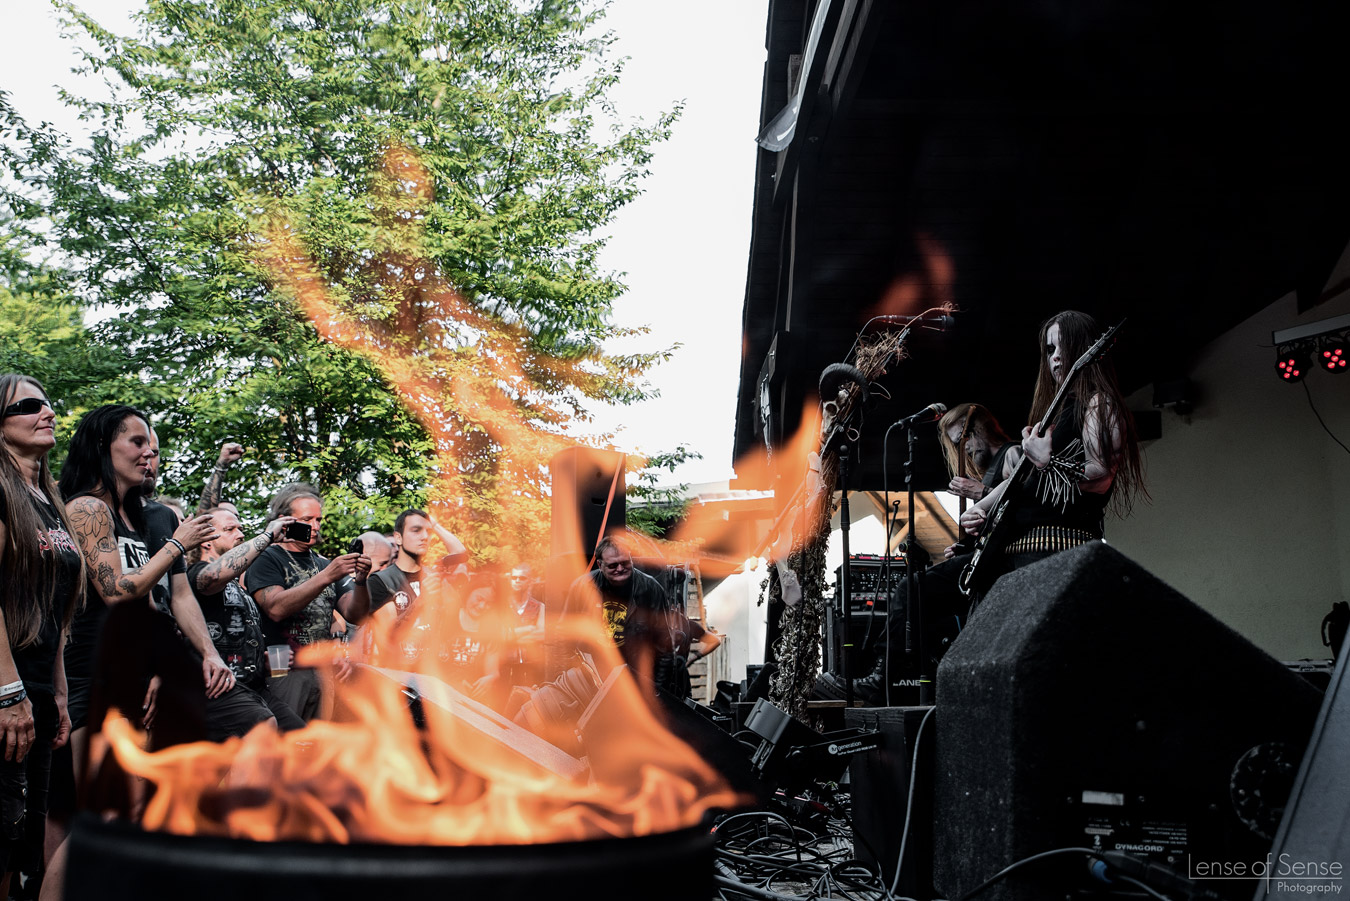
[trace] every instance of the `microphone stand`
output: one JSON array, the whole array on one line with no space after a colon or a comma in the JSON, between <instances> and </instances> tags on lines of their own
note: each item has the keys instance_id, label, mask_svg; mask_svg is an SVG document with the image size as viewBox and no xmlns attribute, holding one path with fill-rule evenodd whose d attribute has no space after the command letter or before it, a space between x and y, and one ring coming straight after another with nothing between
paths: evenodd
<instances>
[{"instance_id":1,"label":"microphone stand","mask_svg":"<svg viewBox=\"0 0 1350 901\"><path fill-rule=\"evenodd\" d=\"M841 543L843 556L840 583L840 594L843 605L843 618L841 664L841 677L844 683L846 708L853 708L854 689L851 677L850 654L852 650L851 611L851 590L850 577L851 573L849 541L850 519L847 485L848 463L851 448L846 441L839 445L838 483L841 497L840 512Z\"/></svg>"},{"instance_id":2,"label":"microphone stand","mask_svg":"<svg viewBox=\"0 0 1350 901\"><path fill-rule=\"evenodd\" d=\"M908 454L904 466L908 508L908 521L909 533L906 538L905 563L906 567L905 648L906 655L913 655L917 649L921 706L932 705L932 681L926 672L927 667L922 626L922 602L916 589L915 563L919 556L913 552L916 545L914 510L914 483L913 468L916 437L914 423L906 423L907 443ZM917 642L913 639L916 631L918 635ZM886 677L889 686L889 673Z\"/></svg>"}]
</instances>

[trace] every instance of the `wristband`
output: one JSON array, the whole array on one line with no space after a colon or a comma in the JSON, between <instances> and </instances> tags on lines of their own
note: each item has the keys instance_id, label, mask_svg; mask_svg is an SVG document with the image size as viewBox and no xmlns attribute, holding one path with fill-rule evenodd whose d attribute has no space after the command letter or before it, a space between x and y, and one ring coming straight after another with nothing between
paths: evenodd
<instances>
[{"instance_id":1,"label":"wristband","mask_svg":"<svg viewBox=\"0 0 1350 901\"><path fill-rule=\"evenodd\" d=\"M180 556L185 556L187 551L184 545L178 540L175 538L171 537L166 541L166 545L171 544L178 548L180 552Z\"/></svg>"},{"instance_id":2,"label":"wristband","mask_svg":"<svg viewBox=\"0 0 1350 901\"><path fill-rule=\"evenodd\" d=\"M9 695L24 689L24 684L20 678L19 680L0 686L0 698Z\"/></svg>"},{"instance_id":3,"label":"wristband","mask_svg":"<svg viewBox=\"0 0 1350 901\"><path fill-rule=\"evenodd\" d=\"M0 709L3 709L14 706L27 699L26 691L20 691L18 694L0 701Z\"/></svg>"}]
</instances>

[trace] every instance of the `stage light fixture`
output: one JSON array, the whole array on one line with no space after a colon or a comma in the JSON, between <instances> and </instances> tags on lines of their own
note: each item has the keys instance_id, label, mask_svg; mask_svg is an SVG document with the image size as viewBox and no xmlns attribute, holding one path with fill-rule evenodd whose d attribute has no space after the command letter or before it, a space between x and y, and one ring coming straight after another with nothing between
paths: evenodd
<instances>
[{"instance_id":1,"label":"stage light fixture","mask_svg":"<svg viewBox=\"0 0 1350 901\"><path fill-rule=\"evenodd\" d=\"M1279 347L1276 369L1282 380L1291 383L1301 381L1307 374L1311 366L1311 355L1307 346L1302 344L1292 344Z\"/></svg>"},{"instance_id":2,"label":"stage light fixture","mask_svg":"<svg viewBox=\"0 0 1350 901\"><path fill-rule=\"evenodd\" d=\"M1347 348L1347 332L1342 332L1337 334L1324 336L1320 339L1316 359L1317 365L1323 370L1334 373L1341 373L1347 370L1350 357L1350 348Z\"/></svg>"}]
</instances>

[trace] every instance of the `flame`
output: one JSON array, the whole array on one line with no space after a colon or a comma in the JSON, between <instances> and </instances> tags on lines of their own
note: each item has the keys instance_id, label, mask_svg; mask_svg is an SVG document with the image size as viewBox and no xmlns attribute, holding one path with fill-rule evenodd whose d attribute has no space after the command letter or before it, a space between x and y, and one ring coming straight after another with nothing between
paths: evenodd
<instances>
[{"instance_id":1,"label":"flame","mask_svg":"<svg viewBox=\"0 0 1350 901\"><path fill-rule=\"evenodd\" d=\"M146 736L115 710L106 719L102 733L124 771L155 786L141 820L144 828L181 834L276 840L462 845L552 842L658 833L696 825L709 810L733 808L744 802L695 751L665 730L634 681L625 675L616 649L596 622L570 623L560 629L612 677L597 690L584 723L578 710L551 723L559 733L583 732L588 755L583 762L460 692L448 658L434 653L408 655L403 649L439 605L422 604L424 612L377 621L373 663L396 662L412 668L396 670L364 664L343 685L344 714L335 721L314 721L302 730L283 734L263 723L242 738L182 745L151 753L144 750ZM321 667L327 680L340 677L333 645L304 648L301 659ZM416 726L403 685L420 685L424 728Z\"/></svg>"},{"instance_id":2,"label":"flame","mask_svg":"<svg viewBox=\"0 0 1350 901\"><path fill-rule=\"evenodd\" d=\"M784 538L776 542L770 555L772 559L782 559L813 537L802 533L800 523L813 521L815 513L828 498L829 491L812 490L810 463L820 446L821 411L818 403L808 402L803 409L799 427L785 444L771 453L762 446L742 456L734 467L738 482L757 487L773 488L778 496L787 498L779 530L770 527L770 539L776 531ZM721 557L735 561L761 556L765 551L765 535L762 529L745 529L744 524L727 516L718 507L693 505L672 534L672 541L714 548Z\"/></svg>"},{"instance_id":3,"label":"flame","mask_svg":"<svg viewBox=\"0 0 1350 901\"><path fill-rule=\"evenodd\" d=\"M284 735L265 724L224 743L194 743L151 752L132 723L113 710L91 743L97 762L106 749L125 772L155 786L140 820L149 830L255 839L424 844L510 844L649 834L695 825L709 810L733 808L745 802L693 749L667 731L653 701L638 687L598 619L549 623L549 639L577 650L565 677L531 691L508 684L515 652L539 654L541 648L485 628L501 640L483 641L481 677L465 679L463 612L473 596L431 575L407 611L387 605L370 618L350 661L336 645L302 648L297 663L316 668L338 701L333 718ZM434 184L414 150L390 145L372 184L369 204L385 227L383 254L371 268L367 296L351 297L332 287L304 243L302 230L275 206L258 230L254 249L277 290L294 297L324 340L364 356L376 365L433 438L439 474L431 493L438 520L458 534L475 534L474 512L490 507L493 532L478 549L505 559L538 559L540 523L549 513L542 486L550 459L568 446L567 414L540 396L536 383L584 385L598 363L589 359L557 360L532 351L529 331L485 312L463 298L424 254L421 226ZM492 473L468 475L464 443L476 435L488 439L497 454ZM686 559L700 539L688 534L685 542L657 543L653 549ZM580 577L587 555L577 552L564 562ZM415 686L420 723L413 716L406 686Z\"/></svg>"},{"instance_id":4,"label":"flame","mask_svg":"<svg viewBox=\"0 0 1350 901\"><path fill-rule=\"evenodd\" d=\"M918 234L915 239L924 264L922 273L906 273L895 278L877 302L861 315L864 320L883 315L912 315L927 307L953 308L955 273L954 261L937 240L927 234Z\"/></svg>"}]
</instances>

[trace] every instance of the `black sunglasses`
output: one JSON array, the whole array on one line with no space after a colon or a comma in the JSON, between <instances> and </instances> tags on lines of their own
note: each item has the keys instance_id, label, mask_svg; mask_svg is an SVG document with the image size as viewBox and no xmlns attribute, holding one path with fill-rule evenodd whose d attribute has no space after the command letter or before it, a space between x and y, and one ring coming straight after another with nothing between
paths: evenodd
<instances>
[{"instance_id":1,"label":"black sunglasses","mask_svg":"<svg viewBox=\"0 0 1350 901\"><path fill-rule=\"evenodd\" d=\"M51 408L50 402L46 398L36 397L28 397L4 407L3 416L20 415L30 415L40 412L43 407Z\"/></svg>"}]
</instances>

